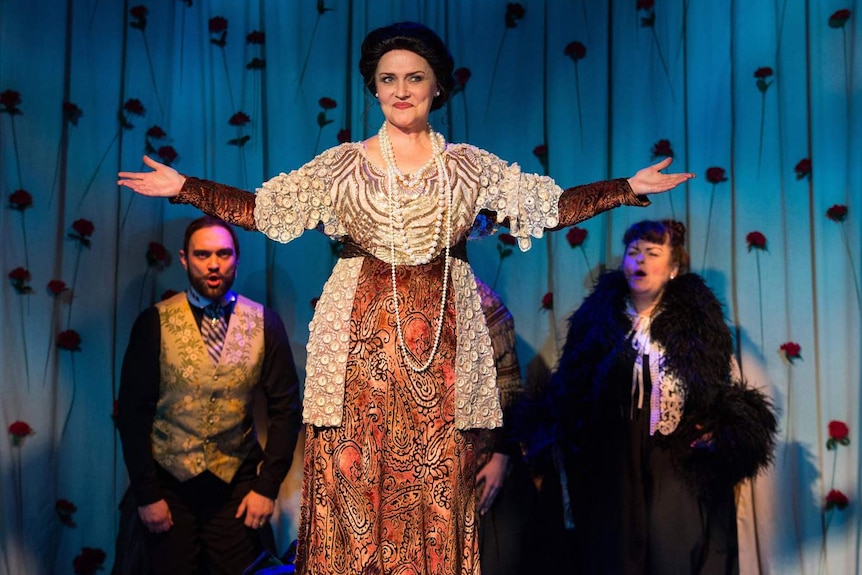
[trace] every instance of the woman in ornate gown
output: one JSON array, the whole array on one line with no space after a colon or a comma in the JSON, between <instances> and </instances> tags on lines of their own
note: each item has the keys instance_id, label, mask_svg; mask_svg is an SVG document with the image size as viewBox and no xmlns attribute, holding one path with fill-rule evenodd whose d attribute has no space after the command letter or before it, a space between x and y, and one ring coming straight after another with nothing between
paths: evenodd
<instances>
[{"instance_id":1,"label":"woman in ornate gown","mask_svg":"<svg viewBox=\"0 0 862 575\"><path fill-rule=\"evenodd\" d=\"M359 68L367 88L379 102L385 119L377 135L362 142L346 143L325 151L300 168L267 180L254 194L181 174L146 157L150 172L121 172L119 183L145 195L168 197L175 203L188 203L248 230L258 230L283 243L317 227L346 245L325 286L310 324L303 415L307 430L297 567L303 573L479 574L473 429L498 427L502 420L491 344L473 274L466 260L464 242L480 210L491 214L517 238L523 251L546 230L568 226L620 205L647 206L646 194L667 191L693 175L661 173L671 159L640 170L634 177L563 190L548 177L522 173L519 168L468 144L449 144L427 124L430 111L445 105L453 87L453 60L441 38L421 24L404 22L373 30L363 41Z\"/></svg>"}]
</instances>

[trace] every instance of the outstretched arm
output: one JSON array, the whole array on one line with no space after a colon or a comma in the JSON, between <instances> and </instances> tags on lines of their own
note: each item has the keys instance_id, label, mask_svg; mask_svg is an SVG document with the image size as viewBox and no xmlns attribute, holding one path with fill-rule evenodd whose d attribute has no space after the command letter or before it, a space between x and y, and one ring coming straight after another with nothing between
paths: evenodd
<instances>
[{"instance_id":1,"label":"outstretched arm","mask_svg":"<svg viewBox=\"0 0 862 575\"><path fill-rule=\"evenodd\" d=\"M175 169L144 156L144 163L154 170L150 172L119 172L118 184L129 188L143 195L157 197L168 197L172 203L193 205L205 213L215 216L227 222L252 231L257 229L254 217L255 195L249 192L214 182L191 177L186 177L178 173Z\"/></svg>"},{"instance_id":2,"label":"outstretched arm","mask_svg":"<svg viewBox=\"0 0 862 575\"><path fill-rule=\"evenodd\" d=\"M646 206L651 203L646 195L665 192L692 178L695 174L687 173L665 174L661 172L671 164L672 158L668 157L662 161L642 169L630 178L602 181L566 189L561 196L559 202L559 224L553 229L559 229L573 225L606 211L623 205Z\"/></svg>"}]
</instances>

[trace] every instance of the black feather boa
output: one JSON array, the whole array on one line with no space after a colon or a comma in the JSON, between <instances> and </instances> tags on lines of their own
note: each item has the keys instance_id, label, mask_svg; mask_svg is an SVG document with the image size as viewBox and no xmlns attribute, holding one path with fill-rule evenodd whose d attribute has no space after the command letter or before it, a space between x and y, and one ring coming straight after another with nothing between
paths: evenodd
<instances>
[{"instance_id":1,"label":"black feather boa","mask_svg":"<svg viewBox=\"0 0 862 575\"><path fill-rule=\"evenodd\" d=\"M687 392L682 420L676 430L668 436L656 435L656 442L671 449L680 470L700 492L708 485L732 485L744 478L755 476L772 461L777 424L772 404L761 392L731 379L732 338L724 319L722 306L700 277L694 274L684 274L668 282L651 325L651 337L665 349L665 365L684 382ZM601 425L619 425L619 419L607 419L605 382L612 369L631 364L634 352L626 338L632 324L625 313L629 288L622 272L614 271L602 275L593 291L570 318L567 340L547 393L543 419L556 429L552 433L562 444L564 453L577 458L584 428L601 429ZM710 448L692 448L691 443L706 433L713 434ZM590 433L591 441L595 441L596 433ZM537 444L553 442L538 440Z\"/></svg>"}]
</instances>

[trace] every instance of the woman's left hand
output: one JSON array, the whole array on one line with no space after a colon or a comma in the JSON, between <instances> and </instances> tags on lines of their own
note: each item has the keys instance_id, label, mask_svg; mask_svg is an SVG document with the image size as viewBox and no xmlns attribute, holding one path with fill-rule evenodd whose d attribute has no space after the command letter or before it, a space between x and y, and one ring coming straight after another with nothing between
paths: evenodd
<instances>
[{"instance_id":1,"label":"woman's left hand","mask_svg":"<svg viewBox=\"0 0 862 575\"><path fill-rule=\"evenodd\" d=\"M662 161L639 170L634 176L627 180L635 194L640 195L645 195L663 192L667 191L688 180L696 176L692 173L685 173L665 174L660 172L672 164L673 158L667 157Z\"/></svg>"}]
</instances>

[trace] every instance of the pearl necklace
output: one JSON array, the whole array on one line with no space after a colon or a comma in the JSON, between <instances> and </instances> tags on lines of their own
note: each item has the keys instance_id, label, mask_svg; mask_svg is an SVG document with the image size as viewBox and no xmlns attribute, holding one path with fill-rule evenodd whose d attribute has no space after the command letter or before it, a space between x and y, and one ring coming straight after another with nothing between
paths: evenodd
<instances>
[{"instance_id":1,"label":"pearl necklace","mask_svg":"<svg viewBox=\"0 0 862 575\"><path fill-rule=\"evenodd\" d=\"M443 217L442 213L437 213L432 245L423 257L415 256L404 228L403 213L400 204L396 202L394 191L398 172L391 143L384 121L378 134L381 151L387 167L387 187L389 206L390 234L390 266L397 334L401 351L406 364L416 373L424 372L431 364L439 348L445 314L450 270L450 247L452 235L452 194L451 183L444 164L440 136L433 132L429 124L428 132L431 138L433 154L431 158L437 169L438 180L441 191L438 206L446 212L446 230L443 284L439 316L433 344L428 358L424 364L419 365L412 360L405 343L398 301L395 255L395 246L396 226L400 234L405 252L415 266L430 262L438 245ZM420 177L425 170L424 166L417 172ZM411 180L416 179L416 184L420 179L415 176Z\"/></svg>"}]
</instances>

